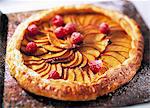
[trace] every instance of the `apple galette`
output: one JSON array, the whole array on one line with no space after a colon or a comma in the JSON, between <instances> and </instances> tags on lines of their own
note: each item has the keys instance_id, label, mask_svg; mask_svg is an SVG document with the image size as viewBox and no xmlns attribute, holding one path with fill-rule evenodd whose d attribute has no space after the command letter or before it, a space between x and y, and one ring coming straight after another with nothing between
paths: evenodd
<instances>
[{"instance_id":1,"label":"apple galette","mask_svg":"<svg viewBox=\"0 0 150 108\"><path fill-rule=\"evenodd\" d=\"M96 7L92 5L83 5L81 6L74 6L62 7L40 12L32 16L24 22L19 25L7 47L7 57L6 59L10 69L11 74L17 81L22 88L35 94L43 96L60 100L81 101L93 100L110 92L112 92L122 85L130 81L140 66L143 54L143 38L136 22L124 15L115 11L104 9L100 7Z\"/></svg>"}]
</instances>

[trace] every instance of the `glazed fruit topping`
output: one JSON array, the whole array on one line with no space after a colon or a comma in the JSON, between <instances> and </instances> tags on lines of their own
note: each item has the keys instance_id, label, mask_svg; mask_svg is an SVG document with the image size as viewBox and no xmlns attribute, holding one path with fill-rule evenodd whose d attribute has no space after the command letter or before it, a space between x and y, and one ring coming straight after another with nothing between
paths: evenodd
<instances>
[{"instance_id":1,"label":"glazed fruit topping","mask_svg":"<svg viewBox=\"0 0 150 108\"><path fill-rule=\"evenodd\" d=\"M64 28L67 34L71 34L76 31L76 24L71 23L67 23Z\"/></svg>"},{"instance_id":2,"label":"glazed fruit topping","mask_svg":"<svg viewBox=\"0 0 150 108\"><path fill-rule=\"evenodd\" d=\"M90 61L89 65L92 72L96 74L97 73L101 70L102 66L102 61L100 60L92 60L94 61Z\"/></svg>"},{"instance_id":3,"label":"glazed fruit topping","mask_svg":"<svg viewBox=\"0 0 150 108\"><path fill-rule=\"evenodd\" d=\"M65 27L59 27L55 29L54 32L57 38L61 39L65 37L66 36L66 32L64 28Z\"/></svg>"},{"instance_id":4,"label":"glazed fruit topping","mask_svg":"<svg viewBox=\"0 0 150 108\"><path fill-rule=\"evenodd\" d=\"M81 33L77 32L73 32L71 36L71 42L74 44L80 44L83 40L83 35Z\"/></svg>"},{"instance_id":5,"label":"glazed fruit topping","mask_svg":"<svg viewBox=\"0 0 150 108\"><path fill-rule=\"evenodd\" d=\"M52 24L58 27L63 25L64 23L62 16L58 15L57 15L53 17L51 21L52 21Z\"/></svg>"},{"instance_id":6,"label":"glazed fruit topping","mask_svg":"<svg viewBox=\"0 0 150 108\"><path fill-rule=\"evenodd\" d=\"M33 24L29 26L28 25L28 30L31 36L32 35L33 36L39 34L40 32L38 27L36 26L38 25Z\"/></svg>"},{"instance_id":7,"label":"glazed fruit topping","mask_svg":"<svg viewBox=\"0 0 150 108\"><path fill-rule=\"evenodd\" d=\"M99 25L99 29L101 33L105 34L109 34L110 30L109 25L106 23L102 23Z\"/></svg>"},{"instance_id":8,"label":"glazed fruit topping","mask_svg":"<svg viewBox=\"0 0 150 108\"><path fill-rule=\"evenodd\" d=\"M29 53L33 53L37 51L37 47L36 43L32 42L29 42L26 47L26 52Z\"/></svg>"},{"instance_id":9,"label":"glazed fruit topping","mask_svg":"<svg viewBox=\"0 0 150 108\"><path fill-rule=\"evenodd\" d=\"M57 71L53 70L51 71L50 71L48 79L59 79L60 77L59 73Z\"/></svg>"}]
</instances>

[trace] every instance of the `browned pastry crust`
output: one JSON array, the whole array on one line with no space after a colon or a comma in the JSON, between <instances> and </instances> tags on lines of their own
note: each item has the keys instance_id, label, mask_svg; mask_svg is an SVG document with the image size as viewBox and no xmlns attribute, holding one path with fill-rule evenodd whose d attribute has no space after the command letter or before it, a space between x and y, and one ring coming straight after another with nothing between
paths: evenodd
<instances>
[{"instance_id":1,"label":"browned pastry crust","mask_svg":"<svg viewBox=\"0 0 150 108\"><path fill-rule=\"evenodd\" d=\"M122 85L130 81L136 73L136 72L141 64L141 59L142 61L144 43L143 38L139 30L135 21L131 19L126 16L119 13L115 11L105 9L91 5L83 5L81 6L61 7L46 11L41 12L33 16L32 16L24 22L19 25L7 47L7 55L6 59L10 69L11 75L17 80L21 87L35 94L60 100L81 101L93 100L100 96L107 94L110 92L112 92L118 88ZM122 64L117 66L117 67L112 68L104 73L103 75L95 77L95 79L90 83L82 83L74 81L69 81L61 79L56 80L50 79L51 80L43 79L37 74L37 73L26 66L23 61L22 55L20 51L21 42L23 38L25 31L29 24L33 22L40 21L42 18L42 20L46 20L53 17L55 14L70 13L89 13L87 12L99 13L104 14L104 15L109 17L113 20L117 22L127 33L132 39L130 52L129 50L129 58L125 60Z\"/></svg>"}]
</instances>

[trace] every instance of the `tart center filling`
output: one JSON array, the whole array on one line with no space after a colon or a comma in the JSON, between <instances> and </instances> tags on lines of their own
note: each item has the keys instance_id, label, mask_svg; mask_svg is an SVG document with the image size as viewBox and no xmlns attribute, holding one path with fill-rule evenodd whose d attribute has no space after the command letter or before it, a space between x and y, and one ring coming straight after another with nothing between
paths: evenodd
<instances>
[{"instance_id":1,"label":"tart center filling","mask_svg":"<svg viewBox=\"0 0 150 108\"><path fill-rule=\"evenodd\" d=\"M61 79L86 83L90 82L96 75L101 75L111 68L119 65L128 58L128 54L130 49L131 39L125 32L118 24L107 17L99 14L84 14L74 15L66 15L62 16L58 15L54 16L50 21L46 21L38 24L31 24L26 31L21 47L21 51L23 54L24 64L33 70L40 74L40 76L47 79L51 78L56 79Z\"/></svg>"}]
</instances>

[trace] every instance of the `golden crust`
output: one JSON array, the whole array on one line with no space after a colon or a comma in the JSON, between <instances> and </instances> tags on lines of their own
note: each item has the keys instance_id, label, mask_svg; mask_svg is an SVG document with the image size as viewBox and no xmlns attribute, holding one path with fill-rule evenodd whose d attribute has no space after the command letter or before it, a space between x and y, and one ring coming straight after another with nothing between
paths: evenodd
<instances>
[{"instance_id":1,"label":"golden crust","mask_svg":"<svg viewBox=\"0 0 150 108\"><path fill-rule=\"evenodd\" d=\"M17 80L20 85L20 86L29 91L38 95L44 96L60 100L78 101L82 101L93 100L100 96L107 94L110 92L112 92L122 85L130 81L136 73L136 72L141 64L141 59L142 61L144 43L143 38L134 20L131 19L126 16L119 13L115 11L105 9L91 5L84 5L80 6L62 7L46 11L41 12L33 16L32 16L24 22L19 25L14 34L7 47L7 55L6 60L9 66L11 74ZM105 15L116 21L128 34L132 39L130 52L129 50L129 58L125 60L122 64L107 71L102 75L100 76L95 77L95 79L90 83L79 83L81 82L63 80L61 79L57 80L49 79L51 80L43 79L34 71L30 69L26 66L24 65L22 55L20 52L21 41L22 41L24 33L29 24L33 22L42 20L46 20L50 18L55 14L70 13L76 13L78 12L82 13L89 12L100 13Z\"/></svg>"}]
</instances>

